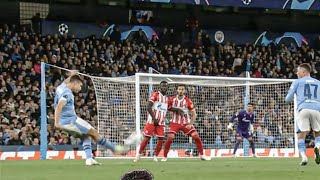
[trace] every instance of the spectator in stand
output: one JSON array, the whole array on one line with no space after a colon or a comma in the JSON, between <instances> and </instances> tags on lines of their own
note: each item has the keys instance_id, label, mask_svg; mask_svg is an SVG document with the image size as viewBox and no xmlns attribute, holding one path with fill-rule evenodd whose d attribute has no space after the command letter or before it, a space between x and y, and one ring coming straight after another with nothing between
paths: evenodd
<instances>
[{"instance_id":1,"label":"spectator in stand","mask_svg":"<svg viewBox=\"0 0 320 180\"><path fill-rule=\"evenodd\" d=\"M148 72L148 68L151 67L164 74L173 74L215 76L244 76L245 70L249 71L252 77L263 78L295 78L294 70L299 63L310 62L314 69L312 76L317 75L320 68L320 60L319 39L316 40L314 49L306 45L298 47L293 44L276 46L272 45L265 47L251 44L239 45L229 42L222 44L214 44L210 39L210 35L199 29L197 19L191 15L188 20L188 27L192 35L192 43L184 44L177 32L173 29L164 28L158 40L154 35L150 43L141 29L137 32L132 41L121 42L117 26L109 38L101 40L94 37L82 39L71 38L67 36L49 35L45 36L29 33L12 25L0 25L0 123L0 144L11 145L39 145L40 125L40 63L44 62L70 69L76 69L88 74L107 77L116 77L131 76L138 72ZM293 145L292 122L293 114L290 114L287 107L278 107L282 95L276 92L276 87L274 92L268 89L264 91L258 89L252 92L258 95L253 98L259 111L257 118L258 123L256 139L257 145L274 146L281 141L288 146ZM234 97L228 101L224 100L230 95L210 89L195 89L193 95L197 96L201 94L211 94L212 100L208 96L198 97L200 103L194 104L204 111L198 115L199 130L206 143L223 147L234 141L233 135L226 132L223 127L227 125L226 117L233 113L228 110L228 106L241 107L234 102L242 102L241 94L237 94L237 88L229 88ZM58 69L47 69L46 74L47 101L48 107L48 143L52 145L57 144L68 144L77 145L81 140L58 130L53 129L53 101L55 88L63 81L66 73ZM116 99L109 99L110 103L110 113L125 117L126 121L118 119L114 127L110 128L107 133L110 139L120 142L128 130L134 126L132 114L128 100ZM84 86L81 92L75 95L76 105L76 112L88 120L95 127L97 123L97 109L93 84L90 79L85 78ZM120 105L123 112L114 112ZM133 96L128 94L128 98Z\"/></svg>"}]
</instances>

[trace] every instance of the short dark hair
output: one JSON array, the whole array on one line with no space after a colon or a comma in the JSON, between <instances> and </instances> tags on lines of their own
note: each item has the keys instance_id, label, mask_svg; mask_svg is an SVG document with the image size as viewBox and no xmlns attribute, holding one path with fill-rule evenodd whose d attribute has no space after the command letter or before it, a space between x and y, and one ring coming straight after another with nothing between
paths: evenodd
<instances>
[{"instance_id":1,"label":"short dark hair","mask_svg":"<svg viewBox=\"0 0 320 180\"><path fill-rule=\"evenodd\" d=\"M72 75L70 79L71 84L72 83L77 82L82 82L82 80L80 76L76 74L77 75Z\"/></svg>"},{"instance_id":2,"label":"short dark hair","mask_svg":"<svg viewBox=\"0 0 320 180\"><path fill-rule=\"evenodd\" d=\"M186 85L184 84L177 84L176 89L179 89L177 88L182 86L186 88Z\"/></svg>"},{"instance_id":3,"label":"short dark hair","mask_svg":"<svg viewBox=\"0 0 320 180\"><path fill-rule=\"evenodd\" d=\"M311 68L310 64L306 63L301 64L299 66L300 68L304 68L306 71L310 73L311 72Z\"/></svg>"},{"instance_id":4,"label":"short dark hair","mask_svg":"<svg viewBox=\"0 0 320 180\"><path fill-rule=\"evenodd\" d=\"M254 106L254 104L250 102L246 105L248 106L249 105Z\"/></svg>"},{"instance_id":5,"label":"short dark hair","mask_svg":"<svg viewBox=\"0 0 320 180\"><path fill-rule=\"evenodd\" d=\"M160 84L167 84L167 81L161 81Z\"/></svg>"},{"instance_id":6,"label":"short dark hair","mask_svg":"<svg viewBox=\"0 0 320 180\"><path fill-rule=\"evenodd\" d=\"M153 174L148 171L149 170L143 169L139 169L141 170L133 170L135 171L128 172L121 177L121 180L152 180L154 179Z\"/></svg>"}]
</instances>

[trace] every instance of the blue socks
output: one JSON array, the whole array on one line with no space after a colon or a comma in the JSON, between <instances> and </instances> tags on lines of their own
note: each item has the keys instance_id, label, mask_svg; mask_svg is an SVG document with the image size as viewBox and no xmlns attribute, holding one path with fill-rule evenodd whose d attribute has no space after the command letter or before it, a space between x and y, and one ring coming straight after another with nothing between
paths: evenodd
<instances>
[{"instance_id":1,"label":"blue socks","mask_svg":"<svg viewBox=\"0 0 320 180\"><path fill-rule=\"evenodd\" d=\"M88 137L84 139L82 144L83 150L84 150L86 155L86 159L91 159L92 157L92 152L91 139Z\"/></svg>"},{"instance_id":2,"label":"blue socks","mask_svg":"<svg viewBox=\"0 0 320 180\"><path fill-rule=\"evenodd\" d=\"M113 144L109 141L104 138L100 137L97 142L97 143L103 147L103 148L108 149L110 149L113 153L115 150L115 148Z\"/></svg>"},{"instance_id":3,"label":"blue socks","mask_svg":"<svg viewBox=\"0 0 320 180\"><path fill-rule=\"evenodd\" d=\"M320 136L316 136L318 137L315 137L315 147L320 148Z\"/></svg>"},{"instance_id":4,"label":"blue socks","mask_svg":"<svg viewBox=\"0 0 320 180\"><path fill-rule=\"evenodd\" d=\"M298 139L298 147L300 154L302 157L306 157L306 149L305 140L303 139Z\"/></svg>"}]
</instances>

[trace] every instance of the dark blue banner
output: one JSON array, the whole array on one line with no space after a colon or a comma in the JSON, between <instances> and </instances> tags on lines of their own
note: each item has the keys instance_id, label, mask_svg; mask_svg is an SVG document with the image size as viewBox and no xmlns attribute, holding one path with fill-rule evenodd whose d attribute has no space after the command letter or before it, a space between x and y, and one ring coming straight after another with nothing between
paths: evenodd
<instances>
[{"instance_id":1,"label":"dark blue banner","mask_svg":"<svg viewBox=\"0 0 320 180\"><path fill-rule=\"evenodd\" d=\"M320 10L320 0L132 0L130 1L137 2L145 2L166 3L177 3L175 4L181 3L185 4L204 5L216 6L237 7L259 8L264 8L285 9L310 10Z\"/></svg>"}]
</instances>

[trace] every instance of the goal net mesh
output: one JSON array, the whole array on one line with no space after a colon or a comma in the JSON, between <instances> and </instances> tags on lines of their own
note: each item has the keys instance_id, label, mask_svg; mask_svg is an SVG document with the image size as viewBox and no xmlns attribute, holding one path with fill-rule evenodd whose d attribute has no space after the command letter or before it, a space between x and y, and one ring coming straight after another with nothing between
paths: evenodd
<instances>
[{"instance_id":1,"label":"goal net mesh","mask_svg":"<svg viewBox=\"0 0 320 180\"><path fill-rule=\"evenodd\" d=\"M254 104L255 122L254 126L255 130L253 138L256 144L257 151L263 157L265 149L294 149L294 103L286 104L284 98L292 82L285 81L259 80L250 80L231 78L218 79L214 77L210 79L196 78L190 78L183 76L173 78L161 77L153 77L150 73L150 77L142 76L139 77L139 94L136 94L135 87L135 77L111 78L105 78L91 77L95 88L97 102L98 116L98 127L99 133L112 141L116 143L123 143L123 140L136 130L136 123L138 123L141 130L142 130L147 118L146 107L149 95L153 91L159 90L159 85L161 81L167 81L169 85L167 96L174 96L176 84L183 83L187 85L187 96L193 101L198 115L195 126L203 142L206 155L217 156L224 154L218 151L222 149L225 155L232 153L232 149L235 142L235 137L236 131L230 131L226 128L232 115L238 111L243 110L245 106L245 100ZM175 138L168 156L171 157L182 157L197 156L197 151L194 143L190 137L183 135L181 131ZM153 138L143 154L146 156L151 156L156 144L156 138ZM169 122L172 116L168 111L166 118L166 132L168 132ZM136 147L132 145L130 153L125 157L133 157L136 153ZM108 152L101 151L98 156L105 157L110 155ZM243 155L243 148L241 145L238 151L240 155ZM136 117L136 108L140 109L140 116ZM139 101L139 107L136 107L136 101ZM160 156L164 153L162 149Z\"/></svg>"}]
</instances>

